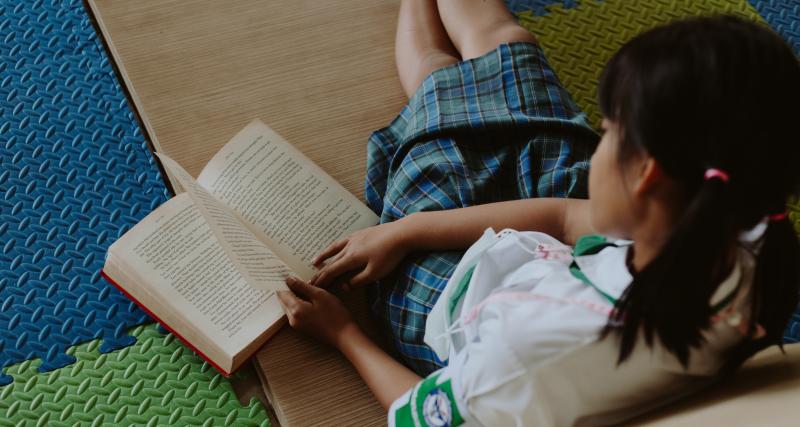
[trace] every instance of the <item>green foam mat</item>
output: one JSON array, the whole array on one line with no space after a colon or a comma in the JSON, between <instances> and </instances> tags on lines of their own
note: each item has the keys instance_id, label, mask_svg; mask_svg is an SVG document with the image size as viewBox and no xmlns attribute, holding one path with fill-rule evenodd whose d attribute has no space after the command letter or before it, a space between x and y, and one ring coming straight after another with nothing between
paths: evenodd
<instances>
[{"instance_id":1,"label":"green foam mat","mask_svg":"<svg viewBox=\"0 0 800 427\"><path fill-rule=\"evenodd\" d=\"M0 426L146 425L269 426L269 421L265 408L254 397L246 407L239 403L229 381L185 346L171 334L161 335L154 324L134 328L129 332L137 338L137 344L112 353L100 354L101 339L70 348L68 352L79 360L73 365L44 374L35 372L40 359L24 362L8 369L8 373L15 378L13 383L0 388Z\"/></svg>"},{"instance_id":2,"label":"green foam mat","mask_svg":"<svg viewBox=\"0 0 800 427\"><path fill-rule=\"evenodd\" d=\"M596 100L596 91L600 73L608 60L624 43L636 35L655 26L680 18L717 13L730 13L766 24L755 9L745 0L601 0L580 0L577 7L566 8L560 5L547 6L547 15L535 16L533 12L517 12L519 23L537 37L549 61L561 81L579 105L587 114L591 123L598 127L601 119Z\"/></svg>"},{"instance_id":3,"label":"green foam mat","mask_svg":"<svg viewBox=\"0 0 800 427\"><path fill-rule=\"evenodd\" d=\"M788 205L788 209L789 217L793 224L798 235L800 235L800 197L795 196L789 201Z\"/></svg>"},{"instance_id":4,"label":"green foam mat","mask_svg":"<svg viewBox=\"0 0 800 427\"><path fill-rule=\"evenodd\" d=\"M720 13L730 13L768 25L747 0L608 0L603 1L585 0L579 2L578 6L566 8L560 5L546 6L548 13L542 16L536 16L533 11L523 11L516 14L520 23L537 37L549 61L562 83L572 95L579 106L586 112L591 123L599 128L601 117L596 98L598 79L605 64L624 43L641 32L672 20L693 16ZM800 236L800 200L796 197L788 203L789 216Z\"/></svg>"}]
</instances>

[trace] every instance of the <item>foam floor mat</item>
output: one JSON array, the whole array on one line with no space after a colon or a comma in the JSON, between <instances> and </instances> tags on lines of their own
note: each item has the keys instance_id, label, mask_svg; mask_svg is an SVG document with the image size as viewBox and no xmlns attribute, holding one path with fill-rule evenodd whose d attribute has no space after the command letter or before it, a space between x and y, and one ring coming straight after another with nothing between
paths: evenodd
<instances>
[{"instance_id":1,"label":"foam floor mat","mask_svg":"<svg viewBox=\"0 0 800 427\"><path fill-rule=\"evenodd\" d=\"M750 0L751 4L770 25L773 29L785 38L798 54L800 54L800 1L796 0Z\"/></svg>"},{"instance_id":2,"label":"foam floor mat","mask_svg":"<svg viewBox=\"0 0 800 427\"><path fill-rule=\"evenodd\" d=\"M578 6L578 0L560 0L562 1L554 0L506 0L505 3L512 12L528 12L538 16L542 16L547 14L547 8L555 5L559 5L565 8L573 8Z\"/></svg>"},{"instance_id":3,"label":"foam floor mat","mask_svg":"<svg viewBox=\"0 0 800 427\"><path fill-rule=\"evenodd\" d=\"M108 245L170 196L95 32L80 0L25 1L0 0L0 114L3 118L0 128L0 369L36 357L43 359L37 368L42 372L72 364L76 359L64 352L69 346L101 337L100 351L109 352L134 343L134 339L125 332L131 327L149 321L148 316L99 276ZM0 371L0 386L11 380Z\"/></svg>"},{"instance_id":4,"label":"foam floor mat","mask_svg":"<svg viewBox=\"0 0 800 427\"><path fill-rule=\"evenodd\" d=\"M37 373L38 360L24 362L8 370L15 379L13 383L0 389L0 426L142 425L269 426L267 413L259 401L254 397L245 408L239 403L229 382L211 366L202 360L170 334L162 336L153 324L134 328L131 332L138 339L135 345L110 354L103 354L99 352L100 339L70 349L69 353L77 358L77 362L70 367L43 374Z\"/></svg>"},{"instance_id":5,"label":"foam floor mat","mask_svg":"<svg viewBox=\"0 0 800 427\"><path fill-rule=\"evenodd\" d=\"M625 42L640 32L666 22L684 17L722 12L730 13L758 21L764 22L756 10L745 0L706 0L702 1L684 0L581 0L577 6L568 7L558 4L545 7L546 13L540 16L536 11L517 11L519 22L536 36L561 81L579 105L588 114L591 123L598 127L601 119L596 100L597 81L604 65Z\"/></svg>"}]
</instances>

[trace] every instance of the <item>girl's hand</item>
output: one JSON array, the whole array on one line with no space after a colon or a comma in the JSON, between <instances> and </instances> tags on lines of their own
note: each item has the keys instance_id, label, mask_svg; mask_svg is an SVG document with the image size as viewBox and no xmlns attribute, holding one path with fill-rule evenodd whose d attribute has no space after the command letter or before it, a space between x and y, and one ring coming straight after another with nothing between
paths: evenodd
<instances>
[{"instance_id":1,"label":"girl's hand","mask_svg":"<svg viewBox=\"0 0 800 427\"><path fill-rule=\"evenodd\" d=\"M346 237L333 243L316 256L312 262L316 267L320 269L310 281L312 285L319 287L325 287L335 279L347 273L354 276L348 280L343 280L342 287L347 290L350 286L357 286L377 280L387 275L405 256L410 251L409 236L409 231L401 221L389 222L357 231ZM326 258L330 260L323 268L319 267Z\"/></svg>"},{"instance_id":2,"label":"girl's hand","mask_svg":"<svg viewBox=\"0 0 800 427\"><path fill-rule=\"evenodd\" d=\"M311 336L334 347L339 348L343 338L347 333L358 329L350 314L337 297L324 289L310 285L297 278L287 277L286 282L291 291L278 291L277 296L287 315L289 323L292 327L303 333Z\"/></svg>"}]
</instances>

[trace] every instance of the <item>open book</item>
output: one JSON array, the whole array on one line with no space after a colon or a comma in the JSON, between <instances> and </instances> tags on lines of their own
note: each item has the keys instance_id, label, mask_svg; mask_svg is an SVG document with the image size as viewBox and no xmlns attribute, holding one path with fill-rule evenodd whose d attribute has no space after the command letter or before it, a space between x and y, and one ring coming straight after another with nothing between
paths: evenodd
<instances>
[{"instance_id":1,"label":"open book","mask_svg":"<svg viewBox=\"0 0 800 427\"><path fill-rule=\"evenodd\" d=\"M225 375L230 375L272 335L283 325L285 316L274 292L285 288L284 278L291 273L307 281L315 272L310 260L330 243L359 229L378 224L378 218L374 213L315 164L260 121L254 120L235 136L209 162L196 180L174 161L163 154L157 154L167 172L175 178L184 191L160 206L122 236L109 248L102 275Z\"/></svg>"}]
</instances>

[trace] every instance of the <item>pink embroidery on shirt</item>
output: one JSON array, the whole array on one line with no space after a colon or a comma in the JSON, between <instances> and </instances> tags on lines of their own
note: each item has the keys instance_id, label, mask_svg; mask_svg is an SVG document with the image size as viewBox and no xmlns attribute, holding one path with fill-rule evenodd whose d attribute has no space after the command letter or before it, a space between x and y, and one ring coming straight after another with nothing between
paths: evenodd
<instances>
[{"instance_id":1,"label":"pink embroidery on shirt","mask_svg":"<svg viewBox=\"0 0 800 427\"><path fill-rule=\"evenodd\" d=\"M545 301L571 305L578 305L590 310L600 313L608 317L613 312L614 307L608 304L598 303L572 298L560 298L547 295L523 292L505 292L491 295L462 315L463 324L468 324L475 320L484 306L493 302L539 301Z\"/></svg>"},{"instance_id":2,"label":"pink embroidery on shirt","mask_svg":"<svg viewBox=\"0 0 800 427\"><path fill-rule=\"evenodd\" d=\"M567 261L571 261L572 257L571 250L562 246L544 244L539 243L534 250L534 255L536 259Z\"/></svg>"}]
</instances>

